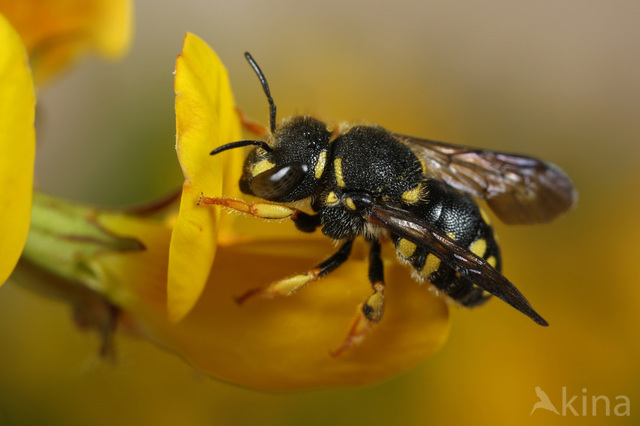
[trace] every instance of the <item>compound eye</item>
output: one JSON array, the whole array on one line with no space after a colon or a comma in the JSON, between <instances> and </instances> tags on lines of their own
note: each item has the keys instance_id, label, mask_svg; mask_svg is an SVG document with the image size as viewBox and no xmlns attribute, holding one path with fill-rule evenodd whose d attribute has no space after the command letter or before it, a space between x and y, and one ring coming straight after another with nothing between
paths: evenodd
<instances>
[{"instance_id":1,"label":"compound eye","mask_svg":"<svg viewBox=\"0 0 640 426\"><path fill-rule=\"evenodd\" d=\"M252 191L254 195L269 201L279 201L291 193L303 180L307 174L308 170L307 165L298 162L294 162L281 166L272 168L255 176L250 183Z\"/></svg>"}]
</instances>

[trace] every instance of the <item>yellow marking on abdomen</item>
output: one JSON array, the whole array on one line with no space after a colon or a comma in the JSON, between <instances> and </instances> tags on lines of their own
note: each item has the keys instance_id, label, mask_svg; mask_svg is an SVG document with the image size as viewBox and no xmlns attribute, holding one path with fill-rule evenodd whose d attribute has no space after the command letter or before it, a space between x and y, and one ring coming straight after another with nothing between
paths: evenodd
<instances>
[{"instance_id":1,"label":"yellow marking on abdomen","mask_svg":"<svg viewBox=\"0 0 640 426\"><path fill-rule=\"evenodd\" d=\"M486 252L487 247L487 243L485 239L481 238L473 242L469 248L470 251L476 255L480 257L483 257Z\"/></svg>"},{"instance_id":2,"label":"yellow marking on abdomen","mask_svg":"<svg viewBox=\"0 0 640 426\"><path fill-rule=\"evenodd\" d=\"M473 284L473 288L478 290L482 290L482 296L483 298L487 298L491 296L492 294L489 292L483 289L477 285L475 284Z\"/></svg>"},{"instance_id":3,"label":"yellow marking on abdomen","mask_svg":"<svg viewBox=\"0 0 640 426\"><path fill-rule=\"evenodd\" d=\"M257 175L266 171L274 167L276 165L270 161L266 159L264 159L254 164L252 171L252 176L257 176Z\"/></svg>"},{"instance_id":4,"label":"yellow marking on abdomen","mask_svg":"<svg viewBox=\"0 0 640 426\"><path fill-rule=\"evenodd\" d=\"M493 267L495 268L497 264L497 260L495 256L490 256L487 260L486 258L487 263L488 263Z\"/></svg>"},{"instance_id":5,"label":"yellow marking on abdomen","mask_svg":"<svg viewBox=\"0 0 640 426\"><path fill-rule=\"evenodd\" d=\"M327 151L325 150L320 153L320 154L316 163L315 168L315 173L314 175L316 179L320 179L325 168L326 163Z\"/></svg>"},{"instance_id":6,"label":"yellow marking on abdomen","mask_svg":"<svg viewBox=\"0 0 640 426\"><path fill-rule=\"evenodd\" d=\"M405 239L400 239L400 240L396 248L397 252L405 259L407 259L411 257L414 253L417 247L414 243Z\"/></svg>"},{"instance_id":7,"label":"yellow marking on abdomen","mask_svg":"<svg viewBox=\"0 0 640 426\"><path fill-rule=\"evenodd\" d=\"M335 176L337 184L340 187L344 187L345 183L343 179L342 166L342 159L337 157L334 161Z\"/></svg>"},{"instance_id":8,"label":"yellow marking on abdomen","mask_svg":"<svg viewBox=\"0 0 640 426\"><path fill-rule=\"evenodd\" d=\"M428 254L425 261L423 268L419 271L419 275L424 278L427 278L433 273L439 269L441 262L441 260L432 254Z\"/></svg>"},{"instance_id":9,"label":"yellow marking on abdomen","mask_svg":"<svg viewBox=\"0 0 640 426\"><path fill-rule=\"evenodd\" d=\"M411 190L406 191L402 193L401 197L404 201L412 203L418 201L420 197L422 186L421 184L418 184L418 186Z\"/></svg>"}]
</instances>

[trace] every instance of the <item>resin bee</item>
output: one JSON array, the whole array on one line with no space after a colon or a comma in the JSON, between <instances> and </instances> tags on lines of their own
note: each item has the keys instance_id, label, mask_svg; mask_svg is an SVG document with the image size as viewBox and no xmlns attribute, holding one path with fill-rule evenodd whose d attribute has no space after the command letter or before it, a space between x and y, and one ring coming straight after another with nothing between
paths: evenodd
<instances>
[{"instance_id":1,"label":"resin bee","mask_svg":"<svg viewBox=\"0 0 640 426\"><path fill-rule=\"evenodd\" d=\"M341 124L335 128L310 116L296 116L285 119L276 126L276 107L264 74L248 52L244 55L258 76L270 107L270 129L265 140L245 140L229 143L212 150L211 156L232 148L255 146L246 159L240 185L241 192L259 197L268 202L249 203L236 199L202 197L201 203L220 205L267 219L291 218L300 231L312 232L319 228L327 236L341 243L337 252L311 270L250 291L238 298L239 303L255 295L273 296L289 294L333 271L348 259L355 238L361 236L370 243L369 278L374 292L364 302L339 353L358 341L382 318L385 303L383 269L380 253L381 240L390 239L394 244L398 258L411 266L417 279L427 281L456 302L469 307L483 304L492 294L544 326L548 325L511 282L500 273L501 257L488 216L471 197L484 199L499 218L508 224L532 224L549 222L572 207L576 199L576 193L568 176L556 166L533 158L455 145L397 134L375 125ZM312 215L291 206L302 201L308 202Z\"/></svg>"}]
</instances>

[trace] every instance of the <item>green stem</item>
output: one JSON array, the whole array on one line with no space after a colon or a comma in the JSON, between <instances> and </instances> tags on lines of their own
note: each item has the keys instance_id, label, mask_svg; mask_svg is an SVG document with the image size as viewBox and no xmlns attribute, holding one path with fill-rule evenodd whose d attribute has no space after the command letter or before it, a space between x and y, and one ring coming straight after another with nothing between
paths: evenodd
<instances>
[{"instance_id":1,"label":"green stem","mask_svg":"<svg viewBox=\"0 0 640 426\"><path fill-rule=\"evenodd\" d=\"M99 254L109 252L139 250L144 248L137 239L118 236L100 226L96 219L99 212L95 208L71 203L37 192L34 195L30 230L22 257L31 263L59 277L83 283L92 286L96 278L87 264L88 260Z\"/></svg>"},{"instance_id":2,"label":"green stem","mask_svg":"<svg viewBox=\"0 0 640 426\"><path fill-rule=\"evenodd\" d=\"M11 278L20 285L46 297L66 301L72 308L74 321L82 330L97 330L100 337L100 355L104 357L112 355L112 338L117 322L119 310L109 298L95 268L91 266L91 261L99 254L145 249L135 238L120 237L105 229L96 221L101 212L96 208L75 204L37 192L34 195L30 230L21 259Z\"/></svg>"}]
</instances>

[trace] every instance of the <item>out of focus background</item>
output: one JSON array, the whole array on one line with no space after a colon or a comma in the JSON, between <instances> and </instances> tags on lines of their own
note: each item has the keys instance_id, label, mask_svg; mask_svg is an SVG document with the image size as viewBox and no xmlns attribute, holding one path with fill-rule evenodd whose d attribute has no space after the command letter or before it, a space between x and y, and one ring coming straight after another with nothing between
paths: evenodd
<instances>
[{"instance_id":1,"label":"out of focus background","mask_svg":"<svg viewBox=\"0 0 640 426\"><path fill-rule=\"evenodd\" d=\"M638 269L640 250L640 3L636 1L414 1L375 2L340 0L316 2L237 0L223 2L200 0L165 1L135 0L135 36L131 53L120 63L107 63L92 57L39 93L36 186L55 195L98 205L124 205L151 200L181 185L182 178L175 154L173 71L185 31L196 33L215 49L228 68L238 105L251 117L267 122L267 104L257 80L241 54L248 49L267 74L280 117L306 112L329 119L370 121L402 133L499 150L529 154L558 164L572 177L581 197L575 210L550 225L531 227L496 226L504 255L505 273L550 323L548 328L539 327L503 303L494 301L472 312L453 307L452 332L443 349L416 369L384 383L360 389L331 389L285 394L263 393L218 382L198 374L182 361L144 341L118 336L118 359L115 365L97 360L97 338L78 332L71 322L68 308L8 283L0 291L0 425L108 425L112 424L215 425L491 424L498 425L638 424L640 401L640 273ZM539 399L535 387L544 391L559 413L533 408Z\"/></svg>"}]
</instances>

